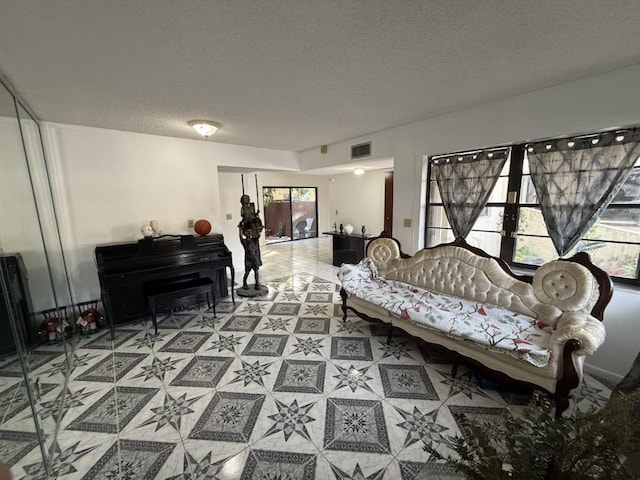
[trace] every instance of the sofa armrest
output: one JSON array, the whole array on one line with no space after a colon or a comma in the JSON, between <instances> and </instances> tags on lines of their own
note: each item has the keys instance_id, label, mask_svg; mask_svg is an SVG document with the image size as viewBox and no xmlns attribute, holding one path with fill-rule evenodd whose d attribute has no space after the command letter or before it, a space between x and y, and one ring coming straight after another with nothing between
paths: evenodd
<instances>
[{"instance_id":1,"label":"sofa armrest","mask_svg":"<svg viewBox=\"0 0 640 480\"><path fill-rule=\"evenodd\" d=\"M590 315L584 312L564 312L557 321L556 327L550 339L550 347L556 344L562 344L571 339L575 339L579 341L581 346L575 353L583 355L592 354L601 346L605 339L605 329L601 321Z\"/></svg>"}]
</instances>

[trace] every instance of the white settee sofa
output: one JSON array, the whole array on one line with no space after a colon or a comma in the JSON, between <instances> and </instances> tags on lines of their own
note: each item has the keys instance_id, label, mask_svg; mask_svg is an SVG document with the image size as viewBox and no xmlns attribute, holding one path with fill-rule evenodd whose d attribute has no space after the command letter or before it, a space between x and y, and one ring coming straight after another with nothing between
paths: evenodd
<instances>
[{"instance_id":1,"label":"white settee sofa","mask_svg":"<svg viewBox=\"0 0 640 480\"><path fill-rule=\"evenodd\" d=\"M341 291L343 320L350 310L361 318L371 321L382 321L428 343L440 345L502 382L514 381L548 391L556 402L556 414L560 415L569 405L569 392L581 382L585 356L596 351L605 339L605 330L601 322L604 310L612 295L611 281L606 273L592 264L585 252L566 260L561 259L542 264L532 276L514 274L504 262L461 240L422 250L411 257L402 253L398 241L390 238L377 238L368 245L366 258L357 265L343 264L337 273L343 285Z\"/></svg>"}]
</instances>

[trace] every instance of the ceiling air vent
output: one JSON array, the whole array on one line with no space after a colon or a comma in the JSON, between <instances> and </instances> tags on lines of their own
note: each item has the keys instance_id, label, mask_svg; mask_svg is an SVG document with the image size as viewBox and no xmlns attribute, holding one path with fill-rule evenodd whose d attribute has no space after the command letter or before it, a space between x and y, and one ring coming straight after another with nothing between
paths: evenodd
<instances>
[{"instance_id":1,"label":"ceiling air vent","mask_svg":"<svg viewBox=\"0 0 640 480\"><path fill-rule=\"evenodd\" d=\"M351 146L351 158L354 159L369 156L371 155L371 142L370 142L360 144Z\"/></svg>"}]
</instances>

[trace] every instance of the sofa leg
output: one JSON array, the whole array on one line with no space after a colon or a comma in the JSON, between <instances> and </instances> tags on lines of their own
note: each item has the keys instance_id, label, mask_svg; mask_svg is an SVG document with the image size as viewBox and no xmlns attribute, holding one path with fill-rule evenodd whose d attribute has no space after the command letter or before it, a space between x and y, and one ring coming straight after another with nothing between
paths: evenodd
<instances>
[{"instance_id":1,"label":"sofa leg","mask_svg":"<svg viewBox=\"0 0 640 480\"><path fill-rule=\"evenodd\" d=\"M555 418L557 419L561 417L563 412L569 407L569 400L568 395L565 395L561 397L556 396L555 401L556 406L555 411Z\"/></svg>"},{"instance_id":2,"label":"sofa leg","mask_svg":"<svg viewBox=\"0 0 640 480\"><path fill-rule=\"evenodd\" d=\"M347 315L347 304L346 306L347 295L346 291L342 288L341 287L340 294L342 300L342 304L341 308L343 313L343 323L346 323Z\"/></svg>"},{"instance_id":3,"label":"sofa leg","mask_svg":"<svg viewBox=\"0 0 640 480\"><path fill-rule=\"evenodd\" d=\"M390 345L391 343L392 335L393 331L393 327L391 323L388 323L388 328L387 341L387 345Z\"/></svg>"},{"instance_id":4,"label":"sofa leg","mask_svg":"<svg viewBox=\"0 0 640 480\"><path fill-rule=\"evenodd\" d=\"M454 379L456 377L459 363L459 355L454 355L452 366L451 375Z\"/></svg>"},{"instance_id":5,"label":"sofa leg","mask_svg":"<svg viewBox=\"0 0 640 480\"><path fill-rule=\"evenodd\" d=\"M576 339L570 339L565 344L563 349L562 366L562 375L556 384L555 393L553 396L556 404L556 409L555 414L556 418L560 418L562 414L569 406L569 396L572 390L579 386L581 380L576 371L573 359L572 354L581 347L580 341Z\"/></svg>"}]
</instances>

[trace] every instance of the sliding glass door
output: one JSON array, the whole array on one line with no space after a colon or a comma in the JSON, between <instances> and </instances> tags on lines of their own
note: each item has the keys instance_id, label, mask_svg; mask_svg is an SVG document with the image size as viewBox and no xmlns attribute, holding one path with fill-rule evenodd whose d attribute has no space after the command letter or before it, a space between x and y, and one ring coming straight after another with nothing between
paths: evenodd
<instances>
[{"instance_id":1,"label":"sliding glass door","mask_svg":"<svg viewBox=\"0 0 640 480\"><path fill-rule=\"evenodd\" d=\"M263 199L266 243L271 243L317 237L318 233L317 226L317 188L313 187L263 187Z\"/></svg>"}]
</instances>

